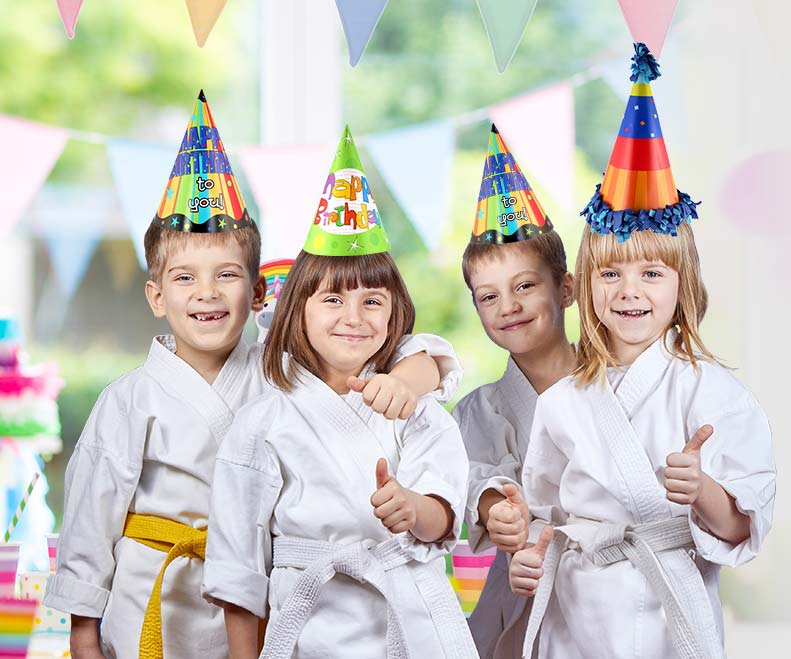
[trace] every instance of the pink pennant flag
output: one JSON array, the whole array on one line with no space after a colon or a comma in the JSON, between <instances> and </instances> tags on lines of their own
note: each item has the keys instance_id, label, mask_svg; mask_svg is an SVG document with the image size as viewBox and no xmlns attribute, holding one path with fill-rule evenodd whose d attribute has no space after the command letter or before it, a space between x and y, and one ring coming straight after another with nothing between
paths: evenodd
<instances>
[{"instance_id":1,"label":"pink pennant flag","mask_svg":"<svg viewBox=\"0 0 791 659\"><path fill-rule=\"evenodd\" d=\"M642 42L646 44L653 55L659 59L664 42L679 0L618 0L634 42Z\"/></svg>"},{"instance_id":2,"label":"pink pennant flag","mask_svg":"<svg viewBox=\"0 0 791 659\"><path fill-rule=\"evenodd\" d=\"M529 180L540 182L558 203L570 208L574 200L574 177L573 173L575 140L573 90L567 81L513 98L489 108L489 115L506 141Z\"/></svg>"},{"instance_id":3,"label":"pink pennant flag","mask_svg":"<svg viewBox=\"0 0 791 659\"><path fill-rule=\"evenodd\" d=\"M46 179L64 149L68 135L65 129L45 125L0 114L0 135L6 157L0 159L0 197L4 200L3 211L0 215L0 236L7 235L17 223Z\"/></svg>"},{"instance_id":4,"label":"pink pennant flag","mask_svg":"<svg viewBox=\"0 0 791 659\"><path fill-rule=\"evenodd\" d=\"M62 19L63 24L69 39L73 39L75 34L75 29L80 10L84 0L57 0L58 9Z\"/></svg>"},{"instance_id":5,"label":"pink pennant flag","mask_svg":"<svg viewBox=\"0 0 791 659\"><path fill-rule=\"evenodd\" d=\"M289 145L285 146L258 146L246 147L240 151L240 161L246 177L258 205L260 217L256 218L262 237L262 260L278 257L296 257L305 242L311 219L315 213L333 154L332 147L327 145Z\"/></svg>"}]
</instances>

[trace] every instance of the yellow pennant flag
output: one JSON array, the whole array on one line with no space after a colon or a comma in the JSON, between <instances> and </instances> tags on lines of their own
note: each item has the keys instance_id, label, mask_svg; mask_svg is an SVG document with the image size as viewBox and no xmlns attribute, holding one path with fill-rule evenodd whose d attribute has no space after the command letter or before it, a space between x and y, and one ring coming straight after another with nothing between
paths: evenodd
<instances>
[{"instance_id":1,"label":"yellow pennant flag","mask_svg":"<svg viewBox=\"0 0 791 659\"><path fill-rule=\"evenodd\" d=\"M197 44L201 48L204 46L209 35L226 4L227 0L186 0L186 2Z\"/></svg>"}]
</instances>

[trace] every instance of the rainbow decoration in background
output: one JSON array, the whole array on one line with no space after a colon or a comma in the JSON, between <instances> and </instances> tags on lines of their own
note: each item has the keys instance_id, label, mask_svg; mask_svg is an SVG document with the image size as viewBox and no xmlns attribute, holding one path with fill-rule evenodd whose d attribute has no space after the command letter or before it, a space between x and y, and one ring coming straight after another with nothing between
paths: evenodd
<instances>
[{"instance_id":1,"label":"rainbow decoration in background","mask_svg":"<svg viewBox=\"0 0 791 659\"><path fill-rule=\"evenodd\" d=\"M284 285L289 272L294 263L294 259L277 259L262 263L259 267L259 276L265 279L266 283L266 290L265 303L278 298L283 285Z\"/></svg>"},{"instance_id":2,"label":"rainbow decoration in background","mask_svg":"<svg viewBox=\"0 0 791 659\"><path fill-rule=\"evenodd\" d=\"M458 598L465 617L469 618L478 602L491 566L495 558L497 549L493 547L476 554L473 554L466 539L460 539L446 562L446 572L450 582ZM463 538L467 536L466 527L462 533Z\"/></svg>"},{"instance_id":3,"label":"rainbow decoration in background","mask_svg":"<svg viewBox=\"0 0 791 659\"><path fill-rule=\"evenodd\" d=\"M174 163L167 186L152 224L177 231L202 233L228 231L249 226L252 222L203 91L201 89Z\"/></svg>"},{"instance_id":4,"label":"rainbow decoration in background","mask_svg":"<svg viewBox=\"0 0 791 659\"><path fill-rule=\"evenodd\" d=\"M471 239L470 243L491 244L508 243L531 238L553 230L553 226L495 125L492 124Z\"/></svg>"},{"instance_id":5,"label":"rainbow decoration in background","mask_svg":"<svg viewBox=\"0 0 791 659\"><path fill-rule=\"evenodd\" d=\"M25 600L6 598L0 598L0 657L11 659L25 659L31 639L37 602L33 600Z\"/></svg>"},{"instance_id":6,"label":"rainbow decoration in background","mask_svg":"<svg viewBox=\"0 0 791 659\"><path fill-rule=\"evenodd\" d=\"M262 263L259 267L259 277L264 278L266 285L266 293L262 310L255 314L255 322L259 332L258 341L263 342L270 327L274 316L274 311L283 286L295 259L277 259Z\"/></svg>"}]
</instances>

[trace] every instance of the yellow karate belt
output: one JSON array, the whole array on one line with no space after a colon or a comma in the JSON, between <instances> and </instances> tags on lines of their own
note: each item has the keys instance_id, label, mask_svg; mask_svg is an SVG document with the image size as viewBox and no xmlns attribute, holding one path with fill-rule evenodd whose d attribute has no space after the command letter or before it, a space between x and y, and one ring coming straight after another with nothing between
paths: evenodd
<instances>
[{"instance_id":1,"label":"yellow karate belt","mask_svg":"<svg viewBox=\"0 0 791 659\"><path fill-rule=\"evenodd\" d=\"M161 595L163 578L166 569L175 558L182 556L205 559L207 530L194 528L169 519L129 513L126 519L123 535L154 549L168 554L154 583L146 610L140 638L139 651L139 659L163 659L162 623L161 612Z\"/></svg>"}]
</instances>

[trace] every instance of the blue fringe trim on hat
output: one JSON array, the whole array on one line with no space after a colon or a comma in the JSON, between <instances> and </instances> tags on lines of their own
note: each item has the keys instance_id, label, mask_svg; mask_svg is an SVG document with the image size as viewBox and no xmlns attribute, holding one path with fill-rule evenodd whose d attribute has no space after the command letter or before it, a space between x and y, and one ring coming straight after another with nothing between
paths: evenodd
<instances>
[{"instance_id":1,"label":"blue fringe trim on hat","mask_svg":"<svg viewBox=\"0 0 791 659\"><path fill-rule=\"evenodd\" d=\"M702 202L694 202L688 194L678 191L679 201L662 209L641 210L614 210L603 198L600 192L601 184L597 184L596 191L586 207L580 214L585 217L592 231L601 235L614 234L620 243L629 239L633 231L651 230L658 233L676 236L678 225L698 218L696 207Z\"/></svg>"},{"instance_id":2,"label":"blue fringe trim on hat","mask_svg":"<svg viewBox=\"0 0 791 659\"><path fill-rule=\"evenodd\" d=\"M659 68L659 64L644 43L640 42L634 44L635 54L632 58L631 70L633 74L629 77L632 82L636 82L641 78L646 82L650 82L661 76Z\"/></svg>"}]
</instances>

